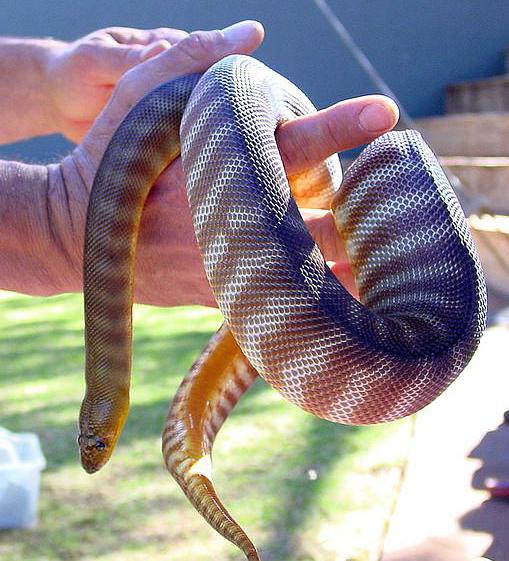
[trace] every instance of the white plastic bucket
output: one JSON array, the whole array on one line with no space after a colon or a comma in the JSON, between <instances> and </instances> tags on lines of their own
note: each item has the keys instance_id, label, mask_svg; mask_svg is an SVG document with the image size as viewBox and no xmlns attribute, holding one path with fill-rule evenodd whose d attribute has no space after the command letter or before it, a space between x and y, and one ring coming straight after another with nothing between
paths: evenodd
<instances>
[{"instance_id":1,"label":"white plastic bucket","mask_svg":"<svg viewBox=\"0 0 509 561\"><path fill-rule=\"evenodd\" d=\"M37 522L37 507L40 483L40 473L46 464L45 459L42 453L38 436L32 433L13 433L0 427L0 529L15 528L27 528L34 527Z\"/></svg>"}]
</instances>

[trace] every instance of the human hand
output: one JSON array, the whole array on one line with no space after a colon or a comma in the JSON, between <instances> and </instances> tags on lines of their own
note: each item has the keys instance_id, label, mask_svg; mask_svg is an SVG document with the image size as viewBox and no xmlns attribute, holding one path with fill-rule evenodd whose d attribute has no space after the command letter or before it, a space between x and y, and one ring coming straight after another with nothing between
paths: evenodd
<instances>
[{"instance_id":1,"label":"human hand","mask_svg":"<svg viewBox=\"0 0 509 561\"><path fill-rule=\"evenodd\" d=\"M142 218L137 273L139 280L136 299L141 302L157 305L201 304L211 306L216 304L206 278L199 249L196 242L185 187L185 179L179 158L163 173L151 191ZM299 174L316 165L332 154L357 147L370 141L394 127L398 119L398 110L396 104L385 96L371 95L340 102L315 114L297 118L282 125L276 130L276 139L283 161L287 175ZM318 245L332 271L349 292L356 296L357 290L343 241L337 231L332 212L319 209L301 209L301 213L313 239Z\"/></svg>"},{"instance_id":2,"label":"human hand","mask_svg":"<svg viewBox=\"0 0 509 561\"><path fill-rule=\"evenodd\" d=\"M340 102L315 114L307 115L285 123L276 132L276 140L288 175L298 174L311 168L333 154L354 148L367 143L393 128L397 123L399 116L397 105L390 98L380 95L369 95ZM337 230L332 212L319 209L309 209L303 208L301 213L309 231L332 271L345 288L354 296L359 295L343 241Z\"/></svg>"},{"instance_id":3,"label":"human hand","mask_svg":"<svg viewBox=\"0 0 509 561\"><path fill-rule=\"evenodd\" d=\"M135 299L139 302L163 306L190 304L216 305L205 275L200 254L196 242L186 195L181 164L178 158L161 176L150 193L142 218L138 248L135 289ZM249 53L261 43L263 32L260 25L250 22L230 28L230 32L198 32L185 38L168 50L130 70L120 81L109 103L88 135L64 165L70 175L75 170L84 181L84 193L81 197L81 211L74 216L80 222L73 230L81 233L84 229L84 211L94 175L111 135L121 119L144 94L158 84L185 74L203 71L218 60L231 53ZM299 118L284 124L277 130L276 138L288 175L298 173L316 164L331 154L369 141L393 127L397 120L397 108L393 102L382 96L368 96L342 102L316 114ZM354 285L343 245L335 229L331 214L325 211L304 210L303 214L310 231L336 274L349 290L354 291ZM76 237L75 252L81 257L82 237Z\"/></svg>"},{"instance_id":4,"label":"human hand","mask_svg":"<svg viewBox=\"0 0 509 561\"><path fill-rule=\"evenodd\" d=\"M49 95L50 113L57 130L71 141L80 143L96 118L107 102L120 77L133 67L166 50L188 35L185 31L169 28L163 28L144 30L120 27L111 27L94 32L71 43L58 42L49 53L47 64L47 78Z\"/></svg>"}]
</instances>

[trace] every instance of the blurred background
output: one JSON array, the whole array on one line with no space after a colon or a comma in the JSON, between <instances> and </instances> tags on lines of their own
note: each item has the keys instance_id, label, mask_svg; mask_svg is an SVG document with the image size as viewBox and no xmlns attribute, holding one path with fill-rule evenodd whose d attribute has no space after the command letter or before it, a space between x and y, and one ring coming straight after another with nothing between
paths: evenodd
<instances>
[{"instance_id":1,"label":"blurred background","mask_svg":"<svg viewBox=\"0 0 509 561\"><path fill-rule=\"evenodd\" d=\"M260 548L264 561L374 561L382 558L386 561L468 561L484 553L495 561L509 560L506 504L490 502L483 486L484 476L509 476L508 435L503 425L498 426L508 393L505 371L509 316L503 313L509 286L505 257L509 252L507 216L509 212L509 96L504 53L509 45L509 3L505 0L330 0L329 5L426 135L444 162L461 178L468 193L484 197L470 218L487 269L493 310L490 329L462 384L419 417L377 427L343 427L310 417L282 400L278 394L259 381L244 398L218 437L214 459L217 486L223 499ZM110 464L93 477L81 471L75 442L77 416L83 393L83 320L80 294L41 299L0 292L0 425L14 431L34 431L40 436L48 467L42 474L38 525L30 530L0 531L0 559L7 561L107 561L243 559L242 554L207 527L165 471L160 451L160 433L170 399L184 374L221 321L217 311L197 308L161 309L136 306L132 407L124 434ZM312 0L184 0L136 2L1 0L0 35L73 39L112 24L145 28L169 26L187 30L221 28L242 19L257 19L265 26L266 38L256 56L300 86L319 108L344 99L377 91ZM56 135L0 147L0 158L39 162L57 161L73 147Z\"/></svg>"},{"instance_id":2,"label":"blurred background","mask_svg":"<svg viewBox=\"0 0 509 561\"><path fill-rule=\"evenodd\" d=\"M0 33L4 35L39 37L49 36L69 41L103 27L116 25L146 28L166 26L189 30L222 28L241 19L256 19L264 25L267 35L256 56L297 84L319 108L349 97L376 92L375 88L341 43L312 0L182 0L131 2L90 0L86 2L59 0L44 2L38 0L0 1L1 14ZM355 40L413 117L439 114L445 110L445 86L462 80L483 78L502 73L504 69L504 51L508 42L509 4L504 0L433 0L424 2L420 0L331 0L329 4L340 18ZM40 161L57 158L70 147L58 138L51 137L0 148L0 157L17 157Z\"/></svg>"}]
</instances>

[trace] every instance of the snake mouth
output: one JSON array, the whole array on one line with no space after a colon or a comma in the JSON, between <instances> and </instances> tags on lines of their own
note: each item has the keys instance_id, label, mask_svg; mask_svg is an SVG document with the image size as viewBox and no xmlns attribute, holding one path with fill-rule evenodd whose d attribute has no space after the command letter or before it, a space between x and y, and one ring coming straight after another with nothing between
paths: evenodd
<instances>
[{"instance_id":1,"label":"snake mouth","mask_svg":"<svg viewBox=\"0 0 509 561\"><path fill-rule=\"evenodd\" d=\"M97 472L103 466L101 466L94 464L89 463L82 458L81 462L82 466L87 474L93 474Z\"/></svg>"}]
</instances>

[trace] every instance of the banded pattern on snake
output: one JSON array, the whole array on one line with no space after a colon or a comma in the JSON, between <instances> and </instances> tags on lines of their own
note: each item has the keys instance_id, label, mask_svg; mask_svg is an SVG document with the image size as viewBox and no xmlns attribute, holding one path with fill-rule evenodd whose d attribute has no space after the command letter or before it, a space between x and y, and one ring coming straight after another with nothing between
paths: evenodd
<instances>
[{"instance_id":1,"label":"banded pattern on snake","mask_svg":"<svg viewBox=\"0 0 509 561\"><path fill-rule=\"evenodd\" d=\"M236 55L218 62L203 75L187 76L156 88L136 105L113 136L94 181L87 220L85 253L86 375L87 389L80 415L80 447L83 467L93 473L109 459L124 423L129 403L132 287L137 234L144 201L158 174L180 153L180 138L190 206L207 276L226 321L185 378L170 408L163 436L163 452L166 465L194 505L215 529L240 547L250 561L260 560L254 545L219 500L211 482L211 453L213 440L230 410L259 374L289 400L312 414L337 422L356 424L381 422L412 414L438 396L466 366L479 342L486 320L486 290L479 260L458 201L433 154L415 131L389 133L370 144L348 171L340 188L340 166L336 155L291 182L292 197L273 135L277 125L286 120L315 110L309 101L294 85L252 58ZM307 232L296 204L333 209L339 233L344 237L360 294L359 303L336 280Z\"/></svg>"}]
</instances>

